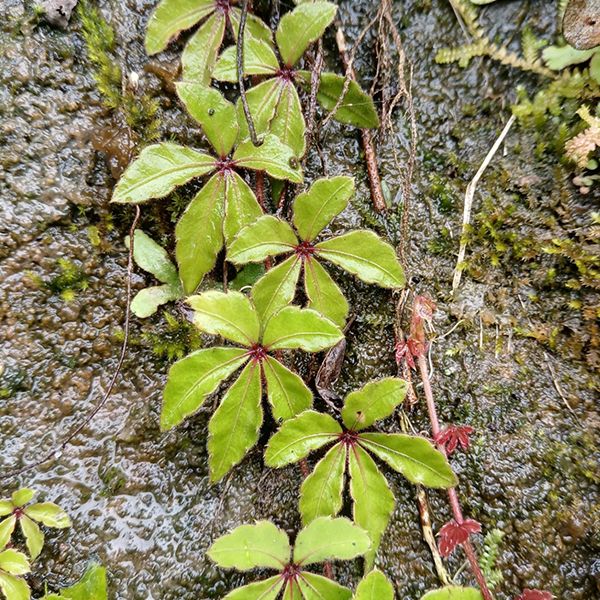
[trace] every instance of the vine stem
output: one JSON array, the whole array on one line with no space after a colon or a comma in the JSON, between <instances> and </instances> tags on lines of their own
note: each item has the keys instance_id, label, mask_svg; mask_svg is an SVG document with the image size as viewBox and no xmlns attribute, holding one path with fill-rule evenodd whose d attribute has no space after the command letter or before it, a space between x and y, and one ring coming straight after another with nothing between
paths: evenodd
<instances>
[{"instance_id":1,"label":"vine stem","mask_svg":"<svg viewBox=\"0 0 600 600\"><path fill-rule=\"evenodd\" d=\"M434 439L436 438L440 431L439 421L430 381L427 363L425 356L419 354L418 359L418 363L420 374L422 380L431 427ZM462 545L471 567L473 573L482 593L484 600L493 600L493 598L479 564L471 541L468 539ZM456 488L450 488L447 492L454 519L459 524L463 523L464 519ZM444 445L437 444L438 449L445 457L447 454Z\"/></svg>"},{"instance_id":2,"label":"vine stem","mask_svg":"<svg viewBox=\"0 0 600 600\"><path fill-rule=\"evenodd\" d=\"M141 212L139 205L135 205L136 212L130 229L126 289L126 307L124 325L124 336L117 365L107 388L100 401L87 417L58 445L39 459L21 468L10 471L2 475L3 482L28 472L52 460L58 460L65 449L78 434L86 427L105 405L112 392L123 365L128 346L130 327L131 301L134 243L134 235L140 218Z\"/></svg>"}]
</instances>

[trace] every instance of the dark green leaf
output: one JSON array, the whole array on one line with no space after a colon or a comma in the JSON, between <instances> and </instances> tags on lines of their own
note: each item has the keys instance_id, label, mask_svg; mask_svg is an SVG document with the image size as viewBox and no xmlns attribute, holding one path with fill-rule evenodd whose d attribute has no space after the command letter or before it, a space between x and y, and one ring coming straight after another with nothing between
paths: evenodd
<instances>
[{"instance_id":1,"label":"dark green leaf","mask_svg":"<svg viewBox=\"0 0 600 600\"><path fill-rule=\"evenodd\" d=\"M446 459L428 440L420 437L401 434L363 433L359 436L360 444L368 449L413 483L435 488L449 488L457 485L457 479Z\"/></svg>"},{"instance_id":2,"label":"dark green leaf","mask_svg":"<svg viewBox=\"0 0 600 600\"><path fill-rule=\"evenodd\" d=\"M243 72L244 76L275 75L279 67L278 60L269 44L261 40L253 38L244 38L243 62L244 66ZM219 81L225 81L234 83L238 81L237 68L237 46L231 46L222 53L217 62L212 76Z\"/></svg>"},{"instance_id":3,"label":"dark green leaf","mask_svg":"<svg viewBox=\"0 0 600 600\"><path fill-rule=\"evenodd\" d=\"M182 185L194 178L211 172L215 167L215 159L210 155L198 152L192 149L169 142L165 142L149 146L143 149L138 158L128 167L115 187L112 202L121 203L141 203L152 199L166 196L178 186Z\"/></svg>"},{"instance_id":4,"label":"dark green leaf","mask_svg":"<svg viewBox=\"0 0 600 600\"><path fill-rule=\"evenodd\" d=\"M229 284L229 289L241 291L251 287L265 274L265 269L263 264L258 264L250 263L241 269ZM257 302L253 301L255 305L255 307ZM260 318L260 311L259 316Z\"/></svg>"},{"instance_id":5,"label":"dark green leaf","mask_svg":"<svg viewBox=\"0 0 600 600\"><path fill-rule=\"evenodd\" d=\"M365 230L357 230L316 244L318 255L336 264L366 282L373 283L386 288L402 288L405 283L404 273L393 248L373 232Z\"/></svg>"},{"instance_id":6,"label":"dark green leaf","mask_svg":"<svg viewBox=\"0 0 600 600\"><path fill-rule=\"evenodd\" d=\"M268 579L250 584L236 589L225 596L223 600L275 600L284 584L283 578L279 575Z\"/></svg>"},{"instance_id":7,"label":"dark green leaf","mask_svg":"<svg viewBox=\"0 0 600 600\"><path fill-rule=\"evenodd\" d=\"M293 255L275 267L266 272L264 276L256 282L252 290L252 295L253 301L261 319L264 322L273 314L293 301L296 291L297 284L302 265L301 261L297 256Z\"/></svg>"},{"instance_id":8,"label":"dark green leaf","mask_svg":"<svg viewBox=\"0 0 600 600\"><path fill-rule=\"evenodd\" d=\"M271 132L278 137L281 141L292 149L298 159L304 155L306 147L306 142L305 138L306 130L306 126L299 97L295 85L290 81L281 83L281 93L274 116L271 123Z\"/></svg>"},{"instance_id":9,"label":"dark green leaf","mask_svg":"<svg viewBox=\"0 0 600 600\"><path fill-rule=\"evenodd\" d=\"M332 580L316 574L304 571L301 574L298 584L302 594L301 598L304 600L349 600L352 596L351 591Z\"/></svg>"},{"instance_id":10,"label":"dark green leaf","mask_svg":"<svg viewBox=\"0 0 600 600\"><path fill-rule=\"evenodd\" d=\"M61 591L59 598L61 600L107 600L107 592L106 569L99 564L93 564L88 568L79 582Z\"/></svg>"},{"instance_id":11,"label":"dark green leaf","mask_svg":"<svg viewBox=\"0 0 600 600\"><path fill-rule=\"evenodd\" d=\"M182 70L181 79L187 82L195 82L205 85L210 85L213 71L223 39L226 25L226 18L223 12L218 11L209 17L187 42L181 57Z\"/></svg>"},{"instance_id":12,"label":"dark green leaf","mask_svg":"<svg viewBox=\"0 0 600 600\"><path fill-rule=\"evenodd\" d=\"M284 420L295 416L312 406L313 397L310 390L299 376L288 369L274 358L269 357L262 363L267 384L268 399L271 404L274 418Z\"/></svg>"},{"instance_id":13,"label":"dark green leaf","mask_svg":"<svg viewBox=\"0 0 600 600\"><path fill-rule=\"evenodd\" d=\"M318 235L331 221L335 217L345 209L350 198L354 193L354 178L343 176L328 178L322 178L315 181L307 191L298 195L294 202L293 209L293 222L301 238L308 241L314 240Z\"/></svg>"},{"instance_id":14,"label":"dark green leaf","mask_svg":"<svg viewBox=\"0 0 600 600\"><path fill-rule=\"evenodd\" d=\"M265 453L265 464L270 467L278 468L305 458L309 453L337 439L342 432L340 425L329 415L312 411L307 411L294 418L283 422L279 430L273 435L268 443Z\"/></svg>"},{"instance_id":15,"label":"dark green leaf","mask_svg":"<svg viewBox=\"0 0 600 600\"><path fill-rule=\"evenodd\" d=\"M315 310L329 319L336 324L340 328L344 326L348 314L349 308L347 301L340 289L327 272L316 259L310 258L304 262L304 279L306 295L309 300L308 308Z\"/></svg>"},{"instance_id":16,"label":"dark green leaf","mask_svg":"<svg viewBox=\"0 0 600 600\"><path fill-rule=\"evenodd\" d=\"M329 2L318 1L314 2L301 4L281 18L276 33L276 41L284 63L291 68L302 56L310 44L319 39L332 21L337 11L336 5Z\"/></svg>"},{"instance_id":17,"label":"dark green leaf","mask_svg":"<svg viewBox=\"0 0 600 600\"><path fill-rule=\"evenodd\" d=\"M449 586L431 591L424 595L420 600L482 600L483 598L479 590L475 588L469 588L454 586Z\"/></svg>"},{"instance_id":18,"label":"dark green leaf","mask_svg":"<svg viewBox=\"0 0 600 600\"><path fill-rule=\"evenodd\" d=\"M263 419L261 403L261 382L260 367L254 362L250 362L246 366L239 377L229 389L223 398L220 405L209 422L209 437L208 442L210 477L212 482L218 481L234 466L242 460L250 448L256 444L260 427Z\"/></svg>"},{"instance_id":19,"label":"dark green leaf","mask_svg":"<svg viewBox=\"0 0 600 600\"><path fill-rule=\"evenodd\" d=\"M362 579L357 588L354 600L394 600L394 590L391 583L381 571L374 569Z\"/></svg>"},{"instance_id":20,"label":"dark green leaf","mask_svg":"<svg viewBox=\"0 0 600 600\"><path fill-rule=\"evenodd\" d=\"M256 199L254 193L245 181L236 172L230 172L225 176L226 186L225 218L223 228L226 243L230 244L234 237L246 226L255 222L262 214L262 210Z\"/></svg>"},{"instance_id":21,"label":"dark green leaf","mask_svg":"<svg viewBox=\"0 0 600 600\"><path fill-rule=\"evenodd\" d=\"M199 350L178 361L170 368L165 389L161 417L161 429L166 430L178 425L183 419L196 411L203 403L207 396L215 391L220 382L237 370L248 358L245 349L235 348L222 348L218 347Z\"/></svg>"}]
</instances>

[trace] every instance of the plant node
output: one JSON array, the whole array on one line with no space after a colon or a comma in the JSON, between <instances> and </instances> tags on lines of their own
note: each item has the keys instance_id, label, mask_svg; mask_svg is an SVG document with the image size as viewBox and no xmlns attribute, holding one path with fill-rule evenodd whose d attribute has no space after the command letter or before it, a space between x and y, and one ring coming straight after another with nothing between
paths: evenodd
<instances>
[{"instance_id":1,"label":"plant node","mask_svg":"<svg viewBox=\"0 0 600 600\"><path fill-rule=\"evenodd\" d=\"M358 441L358 433L351 430L347 430L339 435L339 442L349 447L352 447L356 445Z\"/></svg>"},{"instance_id":2,"label":"plant node","mask_svg":"<svg viewBox=\"0 0 600 600\"><path fill-rule=\"evenodd\" d=\"M282 573L283 579L286 583L290 581L295 580L300 576L301 570L300 566L292 563L287 565L286 565Z\"/></svg>"},{"instance_id":3,"label":"plant node","mask_svg":"<svg viewBox=\"0 0 600 600\"><path fill-rule=\"evenodd\" d=\"M287 82L295 82L295 70L288 66L284 66L278 70L276 76L280 79Z\"/></svg>"},{"instance_id":4,"label":"plant node","mask_svg":"<svg viewBox=\"0 0 600 600\"><path fill-rule=\"evenodd\" d=\"M222 158L216 162L216 170L223 175L231 174L233 171L233 169L235 162L228 158Z\"/></svg>"},{"instance_id":5,"label":"plant node","mask_svg":"<svg viewBox=\"0 0 600 600\"><path fill-rule=\"evenodd\" d=\"M296 255L304 260L310 258L315 252L315 248L312 242L304 241L297 245L294 250Z\"/></svg>"},{"instance_id":6,"label":"plant node","mask_svg":"<svg viewBox=\"0 0 600 600\"><path fill-rule=\"evenodd\" d=\"M258 363L264 360L267 356L267 352L265 347L259 344L255 344L249 349L248 353L251 358L251 360Z\"/></svg>"},{"instance_id":7,"label":"plant node","mask_svg":"<svg viewBox=\"0 0 600 600\"><path fill-rule=\"evenodd\" d=\"M228 0L216 0L216 4L217 10L218 10L222 11L225 15L227 15L230 9L230 1Z\"/></svg>"}]
</instances>

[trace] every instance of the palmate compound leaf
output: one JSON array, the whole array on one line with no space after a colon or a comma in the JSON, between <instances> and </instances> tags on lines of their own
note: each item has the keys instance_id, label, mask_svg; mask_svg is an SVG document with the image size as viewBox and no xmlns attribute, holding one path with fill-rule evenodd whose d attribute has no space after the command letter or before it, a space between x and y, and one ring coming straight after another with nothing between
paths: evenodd
<instances>
[{"instance_id":1,"label":"palmate compound leaf","mask_svg":"<svg viewBox=\"0 0 600 600\"><path fill-rule=\"evenodd\" d=\"M7 544L11 537L14 531L17 519L15 515L10 515L5 519L0 522L0 549L4 548Z\"/></svg>"},{"instance_id":2,"label":"palmate compound leaf","mask_svg":"<svg viewBox=\"0 0 600 600\"><path fill-rule=\"evenodd\" d=\"M374 569L367 574L360 582L357 588L354 596L354 600L394 600L394 590L391 583L381 571Z\"/></svg>"},{"instance_id":3,"label":"palmate compound leaf","mask_svg":"<svg viewBox=\"0 0 600 600\"><path fill-rule=\"evenodd\" d=\"M244 39L243 58L243 76L275 75L280 67L276 56L270 45L264 41L253 38ZM238 81L237 66L237 46L231 46L223 51L216 64L213 73L213 77L218 80L234 83Z\"/></svg>"},{"instance_id":4,"label":"palmate compound leaf","mask_svg":"<svg viewBox=\"0 0 600 600\"><path fill-rule=\"evenodd\" d=\"M64 510L56 504L51 502L44 502L42 503L37 503L28 506L23 509L24 514L35 521L39 522L48 527L61 529L71 527L71 520Z\"/></svg>"},{"instance_id":5,"label":"palmate compound leaf","mask_svg":"<svg viewBox=\"0 0 600 600\"><path fill-rule=\"evenodd\" d=\"M352 392L346 397L342 411L342 419L344 424L348 429L358 431L369 427L375 423L391 415L399 404L403 403L408 386L404 380L392 376L381 380L369 382L359 390Z\"/></svg>"},{"instance_id":6,"label":"palmate compound leaf","mask_svg":"<svg viewBox=\"0 0 600 600\"><path fill-rule=\"evenodd\" d=\"M291 81L281 81L281 92L271 124L271 132L275 135L285 144L291 148L298 159L304 155L306 148L306 125L299 96L295 86Z\"/></svg>"},{"instance_id":7,"label":"palmate compound leaf","mask_svg":"<svg viewBox=\"0 0 600 600\"><path fill-rule=\"evenodd\" d=\"M293 10L282 17L277 28L275 37L282 58L286 66L291 67L300 59L310 44L319 39L323 34L335 16L337 9L336 5L330 2L316 1L318 2L304 3L299 5Z\"/></svg>"},{"instance_id":8,"label":"palmate compound leaf","mask_svg":"<svg viewBox=\"0 0 600 600\"><path fill-rule=\"evenodd\" d=\"M284 422L276 433L269 440L265 453L265 464L270 467L278 468L298 461L306 457L310 452L336 440L343 431L335 419L326 414L310 410L304 412L296 417Z\"/></svg>"},{"instance_id":9,"label":"palmate compound leaf","mask_svg":"<svg viewBox=\"0 0 600 600\"><path fill-rule=\"evenodd\" d=\"M283 578L278 575L265 580L252 583L234 590L227 594L223 600L275 600L278 596L284 584Z\"/></svg>"},{"instance_id":10,"label":"palmate compound leaf","mask_svg":"<svg viewBox=\"0 0 600 600\"><path fill-rule=\"evenodd\" d=\"M325 577L304 571L299 578L298 583L302 595L296 597L305 600L349 600L352 596L352 592L334 581Z\"/></svg>"},{"instance_id":11,"label":"palmate compound leaf","mask_svg":"<svg viewBox=\"0 0 600 600\"><path fill-rule=\"evenodd\" d=\"M306 295L308 299L307 307L315 310L331 320L339 327L343 327L349 312L349 305L341 290L333 280L329 274L316 259L310 258L304 262L304 282Z\"/></svg>"},{"instance_id":12,"label":"palmate compound leaf","mask_svg":"<svg viewBox=\"0 0 600 600\"><path fill-rule=\"evenodd\" d=\"M271 315L292 302L295 296L297 284L302 267L302 262L297 256L293 255L278 265L270 269L258 280L252 288L252 299L261 320L266 321Z\"/></svg>"},{"instance_id":13,"label":"palmate compound leaf","mask_svg":"<svg viewBox=\"0 0 600 600\"><path fill-rule=\"evenodd\" d=\"M250 362L245 367L239 377L228 390L214 414L209 421L209 435L208 442L210 477L212 482L218 481L234 466L242 460L250 448L256 444L263 417L261 402L261 377L260 366L254 362Z\"/></svg>"},{"instance_id":14,"label":"palmate compound leaf","mask_svg":"<svg viewBox=\"0 0 600 600\"><path fill-rule=\"evenodd\" d=\"M268 356L263 362L263 372L266 380L268 400L272 407L273 416L277 420L285 420L295 416L311 407L313 399L312 393L300 377L288 369L277 360Z\"/></svg>"},{"instance_id":15,"label":"palmate compound leaf","mask_svg":"<svg viewBox=\"0 0 600 600\"><path fill-rule=\"evenodd\" d=\"M240 571L245 571L257 568L269 568L280 570L290 561L290 546L287 534L269 521L259 521L252 525L241 525L229 533L217 539L210 548L207 553L210 558L222 568L234 568Z\"/></svg>"},{"instance_id":16,"label":"palmate compound leaf","mask_svg":"<svg viewBox=\"0 0 600 600\"><path fill-rule=\"evenodd\" d=\"M422 596L421 600L482 600L482 596L479 590L475 588L470 588L455 586L449 586L431 591Z\"/></svg>"},{"instance_id":17,"label":"palmate compound leaf","mask_svg":"<svg viewBox=\"0 0 600 600\"><path fill-rule=\"evenodd\" d=\"M372 542L371 549L365 554L366 570L372 568L382 535L387 527L395 506L395 500L385 478L371 457L360 446L355 445L349 453L350 493L353 500L353 521L368 532Z\"/></svg>"},{"instance_id":18,"label":"palmate compound leaf","mask_svg":"<svg viewBox=\"0 0 600 600\"><path fill-rule=\"evenodd\" d=\"M31 592L25 580L3 572L0 567L0 588L7 600L29 600L31 597Z\"/></svg>"},{"instance_id":19,"label":"palmate compound leaf","mask_svg":"<svg viewBox=\"0 0 600 600\"><path fill-rule=\"evenodd\" d=\"M163 402L160 421L161 429L167 430L181 423L183 419L192 414L202 405L207 396L214 392L219 384L239 368L248 358L246 350L242 348L223 348L217 347L199 350L178 361L170 368L166 385L163 394Z\"/></svg>"},{"instance_id":20,"label":"palmate compound leaf","mask_svg":"<svg viewBox=\"0 0 600 600\"><path fill-rule=\"evenodd\" d=\"M302 529L298 534L294 548L293 555L294 563L303 566L333 560L349 560L365 554L369 550L371 542L367 533L348 519L343 517L334 518L328 517L319 517Z\"/></svg>"},{"instance_id":21,"label":"palmate compound leaf","mask_svg":"<svg viewBox=\"0 0 600 600\"><path fill-rule=\"evenodd\" d=\"M23 506L32 500L35 495L35 491L29 488L22 488L12 493L11 497L12 503L15 507L19 507Z\"/></svg>"},{"instance_id":22,"label":"palmate compound leaf","mask_svg":"<svg viewBox=\"0 0 600 600\"><path fill-rule=\"evenodd\" d=\"M30 572L30 566L26 555L13 549L4 549L0 554L0 570L15 576L23 575Z\"/></svg>"},{"instance_id":23,"label":"palmate compound leaf","mask_svg":"<svg viewBox=\"0 0 600 600\"><path fill-rule=\"evenodd\" d=\"M115 187L111 201L118 203L142 203L154 198L160 198L166 196L178 186L182 185L194 178L207 174L215 169L215 157L168 141L145 147L140 154L128 167Z\"/></svg>"},{"instance_id":24,"label":"palmate compound leaf","mask_svg":"<svg viewBox=\"0 0 600 600\"><path fill-rule=\"evenodd\" d=\"M402 288L406 282L403 270L392 247L373 232L366 230L357 230L320 242L315 247L319 256L341 267L366 282L373 283L385 288Z\"/></svg>"},{"instance_id":25,"label":"palmate compound leaf","mask_svg":"<svg viewBox=\"0 0 600 600\"><path fill-rule=\"evenodd\" d=\"M420 437L401 434L367 433L360 433L359 438L359 443L381 459L411 482L433 488L449 488L457 485L457 480L446 458L427 440Z\"/></svg>"},{"instance_id":26,"label":"palmate compound leaf","mask_svg":"<svg viewBox=\"0 0 600 600\"><path fill-rule=\"evenodd\" d=\"M35 560L39 556L44 544L44 535L37 524L30 518L26 515L22 515L19 522L31 560Z\"/></svg>"},{"instance_id":27,"label":"palmate compound leaf","mask_svg":"<svg viewBox=\"0 0 600 600\"><path fill-rule=\"evenodd\" d=\"M247 90L246 96L247 101L256 131L260 137L270 131L271 123L273 119L283 91L283 84L279 78L270 78ZM249 137L249 133L243 107L241 100L238 100L236 104L237 119L240 126L240 130L239 139L245 139Z\"/></svg>"}]
</instances>

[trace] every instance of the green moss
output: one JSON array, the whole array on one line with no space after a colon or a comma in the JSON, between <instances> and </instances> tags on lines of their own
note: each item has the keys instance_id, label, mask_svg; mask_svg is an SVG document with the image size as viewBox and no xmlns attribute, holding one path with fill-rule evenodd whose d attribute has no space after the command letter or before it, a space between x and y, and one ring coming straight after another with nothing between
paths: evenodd
<instances>
[{"instance_id":1,"label":"green moss","mask_svg":"<svg viewBox=\"0 0 600 600\"><path fill-rule=\"evenodd\" d=\"M59 295L67 302L74 299L77 292L86 290L88 286L88 278L80 268L68 259L60 258L57 262L60 272L61 273L50 280L51 281L45 283L46 287L54 294Z\"/></svg>"},{"instance_id":2,"label":"green moss","mask_svg":"<svg viewBox=\"0 0 600 600\"><path fill-rule=\"evenodd\" d=\"M159 358L168 360L169 362L183 358L188 353L201 347L201 340L199 331L194 325L185 320L179 319L165 310L163 313L166 323L166 327L161 327L160 333L146 332L141 335L142 342L151 347L154 354Z\"/></svg>"}]
</instances>

